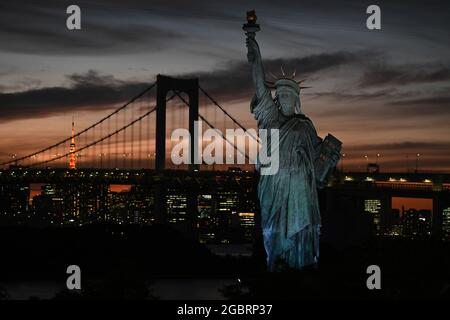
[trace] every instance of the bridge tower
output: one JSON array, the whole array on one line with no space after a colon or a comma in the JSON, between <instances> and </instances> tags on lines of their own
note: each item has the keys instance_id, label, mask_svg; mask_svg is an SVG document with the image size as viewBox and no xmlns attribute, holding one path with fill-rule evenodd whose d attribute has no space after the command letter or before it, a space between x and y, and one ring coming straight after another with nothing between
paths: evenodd
<instances>
[{"instance_id":1,"label":"bridge tower","mask_svg":"<svg viewBox=\"0 0 450 320\"><path fill-rule=\"evenodd\" d=\"M156 124L156 158L155 169L161 171L165 169L166 133L166 98L169 91L183 92L187 94L189 98L189 116L188 123L191 140L189 146L189 156L190 162L189 169L192 171L199 168L199 165L194 164L194 132L195 128L194 121L198 121L199 89L199 85L198 78L190 79L182 79L170 77L158 74L157 77L157 91ZM164 224L168 223L167 218L167 204L166 200L167 194L167 186L163 180L155 186L155 207L157 220ZM197 219L196 220L197 210L197 194L193 189L188 195L187 203L188 219L190 220L191 234L195 234Z\"/></svg>"},{"instance_id":2,"label":"bridge tower","mask_svg":"<svg viewBox=\"0 0 450 320\"><path fill-rule=\"evenodd\" d=\"M189 157L191 165L189 166L190 170L198 169L198 165L194 165L194 144L192 143L194 140L194 121L198 121L199 87L198 78L190 79L182 79L170 77L159 74L157 76L157 87L156 132L156 170L165 170L166 122L166 96L169 91L174 91L183 92L187 94L189 98L189 130L191 138L189 148L190 152Z\"/></svg>"}]
</instances>

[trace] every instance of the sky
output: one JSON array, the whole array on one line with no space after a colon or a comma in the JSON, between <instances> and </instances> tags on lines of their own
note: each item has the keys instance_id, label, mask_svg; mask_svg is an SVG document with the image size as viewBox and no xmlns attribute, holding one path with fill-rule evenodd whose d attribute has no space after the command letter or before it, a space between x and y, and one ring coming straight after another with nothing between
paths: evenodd
<instances>
[{"instance_id":1,"label":"sky","mask_svg":"<svg viewBox=\"0 0 450 320\"><path fill-rule=\"evenodd\" d=\"M257 36L266 73L280 74L281 65L288 73L296 69L297 79L307 79L304 84L313 87L301 91L302 111L312 119L320 136L331 133L343 142L346 169L361 170L367 162L365 154L372 163L377 158L383 170L404 171L415 166L416 155L420 153L420 170L450 172L450 3L446 1L375 1L180 1L77 1L20 1L0 2L0 160L7 160L13 154L24 155L69 136L72 116L79 130L99 119L153 83L157 74L185 77L198 77L201 85L231 114L249 128L256 128L255 120L249 111L249 103L254 93L249 65L246 57L245 36L242 29L247 9L255 9L261 29ZM67 30L66 25L66 7L76 3L81 9L81 30ZM381 30L368 30L366 26L366 7L376 3L381 9Z\"/></svg>"}]
</instances>

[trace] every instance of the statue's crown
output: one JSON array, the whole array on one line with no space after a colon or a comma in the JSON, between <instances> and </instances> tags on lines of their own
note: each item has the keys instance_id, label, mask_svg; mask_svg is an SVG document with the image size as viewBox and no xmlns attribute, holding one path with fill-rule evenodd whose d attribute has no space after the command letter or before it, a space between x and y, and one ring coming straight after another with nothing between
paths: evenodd
<instances>
[{"instance_id":1,"label":"statue's crown","mask_svg":"<svg viewBox=\"0 0 450 320\"><path fill-rule=\"evenodd\" d=\"M266 82L267 85L271 88L277 88L281 86L286 86L293 89L298 93L300 92L300 89L311 88L302 86L299 85L307 79L299 80L300 81L295 80L296 73L295 69L291 76L287 76L284 71L282 66L281 69L282 75L280 76L276 76L272 73L269 74L274 78L275 82L267 81Z\"/></svg>"}]
</instances>

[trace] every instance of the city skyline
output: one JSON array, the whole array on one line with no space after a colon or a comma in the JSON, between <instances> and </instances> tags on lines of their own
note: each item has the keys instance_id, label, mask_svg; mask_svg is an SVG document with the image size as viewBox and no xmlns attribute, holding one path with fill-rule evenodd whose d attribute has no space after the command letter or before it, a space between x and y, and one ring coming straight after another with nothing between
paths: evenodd
<instances>
[{"instance_id":1,"label":"city skyline","mask_svg":"<svg viewBox=\"0 0 450 320\"><path fill-rule=\"evenodd\" d=\"M61 169L57 170L47 169L47 174L40 176L39 169L27 173L25 169L17 169L16 173L5 171L0 175L3 182L0 219L4 225L14 224L36 226L78 226L103 223L151 225L166 222L190 234L193 228L200 231L198 240L203 243L226 241L252 241L258 207L255 195L255 175L251 172L231 170L227 172L199 172L167 171L163 174L153 171L142 171L140 177L136 178L127 170L75 171ZM342 224L335 210L341 210L347 222L358 223L366 235L405 237L442 236L444 241L448 241L450 221L448 196L450 175L435 174L424 181L424 174L417 173L391 176L388 180L389 174L375 173L369 184L364 173L355 173L350 176L336 176L328 187L322 191L322 206L326 213L324 220L333 219L335 226ZM163 207L158 197L161 178L165 186ZM192 174L197 178L192 180Z\"/></svg>"}]
</instances>

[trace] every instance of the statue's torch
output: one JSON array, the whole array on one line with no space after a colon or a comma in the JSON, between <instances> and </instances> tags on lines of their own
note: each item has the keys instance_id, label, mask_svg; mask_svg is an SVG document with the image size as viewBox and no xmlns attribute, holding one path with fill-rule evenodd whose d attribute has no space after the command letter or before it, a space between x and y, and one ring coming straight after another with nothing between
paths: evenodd
<instances>
[{"instance_id":1,"label":"statue's torch","mask_svg":"<svg viewBox=\"0 0 450 320\"><path fill-rule=\"evenodd\" d=\"M257 17L254 9L250 11L247 11L247 24L246 22L243 26L243 29L246 33L247 37L255 37L256 32L260 31L260 27L259 24L256 23L257 19Z\"/></svg>"},{"instance_id":2,"label":"statue's torch","mask_svg":"<svg viewBox=\"0 0 450 320\"><path fill-rule=\"evenodd\" d=\"M256 15L255 10L250 10L252 11L247 11L247 23L243 24L243 29L248 39L251 38L255 39L256 32L260 31L260 25L256 23L257 19ZM252 61L254 57L252 53L249 53L248 57L249 61Z\"/></svg>"}]
</instances>

